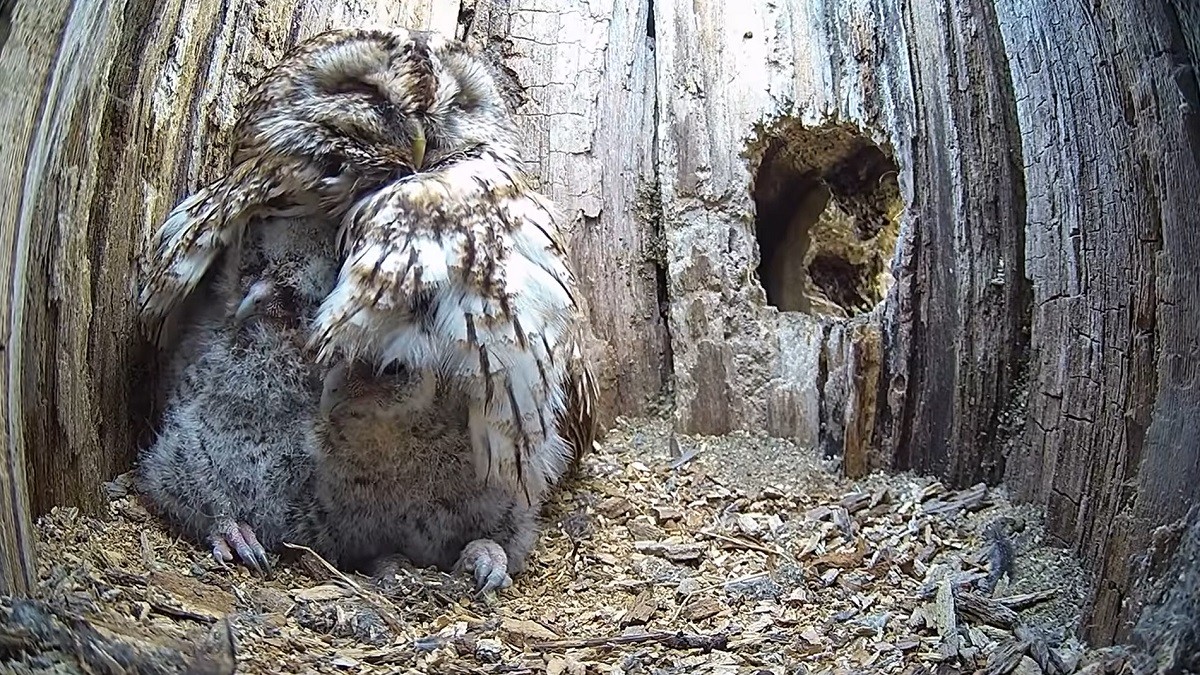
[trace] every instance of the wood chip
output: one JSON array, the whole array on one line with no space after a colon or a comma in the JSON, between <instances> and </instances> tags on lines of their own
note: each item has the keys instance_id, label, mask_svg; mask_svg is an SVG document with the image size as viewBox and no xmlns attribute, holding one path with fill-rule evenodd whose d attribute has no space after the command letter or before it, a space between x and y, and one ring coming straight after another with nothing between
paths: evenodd
<instances>
[{"instance_id":1,"label":"wood chip","mask_svg":"<svg viewBox=\"0 0 1200 675\"><path fill-rule=\"evenodd\" d=\"M943 655L950 657L957 655L960 646L958 633L957 614L953 589L949 577L944 577L938 586L935 602L926 608L926 613L932 620L942 641L939 650Z\"/></svg>"},{"instance_id":2,"label":"wood chip","mask_svg":"<svg viewBox=\"0 0 1200 675\"><path fill-rule=\"evenodd\" d=\"M1011 609L1020 611L1054 598L1058 596L1058 591L1053 589L1039 591L997 598L993 598L993 600Z\"/></svg>"},{"instance_id":3,"label":"wood chip","mask_svg":"<svg viewBox=\"0 0 1200 675\"><path fill-rule=\"evenodd\" d=\"M633 625L644 625L648 623L658 608L652 589L647 589L638 594L631 605L626 611L620 622L621 627L625 627Z\"/></svg>"},{"instance_id":4,"label":"wood chip","mask_svg":"<svg viewBox=\"0 0 1200 675\"><path fill-rule=\"evenodd\" d=\"M865 508L871 504L872 496L870 493L862 492L846 494L840 501L838 505L851 515Z\"/></svg>"},{"instance_id":5,"label":"wood chip","mask_svg":"<svg viewBox=\"0 0 1200 675\"><path fill-rule=\"evenodd\" d=\"M694 598L685 605L681 614L690 621L700 621L715 616L726 608L714 598L706 596L700 596Z\"/></svg>"},{"instance_id":6,"label":"wood chip","mask_svg":"<svg viewBox=\"0 0 1200 675\"><path fill-rule=\"evenodd\" d=\"M203 621L211 623L232 613L236 602L231 594L221 589L203 583L193 578L165 570L157 570L150 573L147 585L154 591L160 591L159 601L151 603L156 612L169 613L177 617Z\"/></svg>"},{"instance_id":7,"label":"wood chip","mask_svg":"<svg viewBox=\"0 0 1200 675\"><path fill-rule=\"evenodd\" d=\"M623 497L610 497L597 504L596 508L598 512L611 519L617 520L625 518L634 512L634 506L629 500Z\"/></svg>"},{"instance_id":8,"label":"wood chip","mask_svg":"<svg viewBox=\"0 0 1200 675\"><path fill-rule=\"evenodd\" d=\"M683 512L677 508L670 506L653 506L652 509L659 524L679 520L683 518Z\"/></svg>"},{"instance_id":9,"label":"wood chip","mask_svg":"<svg viewBox=\"0 0 1200 675\"><path fill-rule=\"evenodd\" d=\"M806 461L808 451L776 438L680 438L681 456L700 451L676 471L667 455L670 423L617 421L610 438L585 460L579 475L546 503L546 522L527 568L510 588L486 597L477 595L468 576L397 562L376 579L338 570L307 548L281 550L275 578L261 580L237 565L217 567L204 547L180 538L152 516L135 523L134 493L114 497L103 525L74 509L56 509L38 522L39 582L35 592L52 606L97 612L93 633L79 632L84 647L195 643L200 635L228 627L226 640L213 639L212 656L191 662L205 674L298 672L568 675L668 672L716 675L786 673L801 665L814 674L982 672L1000 645L1015 638L1029 646L1005 667L1030 669L1029 658L1048 675L1064 675L1084 663L1079 652L1046 639L1056 631L1032 630L1068 615L1080 586L1052 574L1071 561L1063 553L1039 547L1037 535L1013 540L1017 565L994 598L977 585L986 572L984 524L1016 516L1000 492L954 491L915 475L872 475L857 481L835 479L816 466L811 475L774 469L772 461ZM73 658L75 646L44 653L13 631L9 598L0 598L0 644L39 659ZM740 462L763 472L765 482L750 484L723 470ZM182 672L191 664L168 649L162 662ZM1040 604L1029 617L1005 614ZM109 672L111 665L92 663L92 672ZM89 672L72 662L62 672ZM1041 527L1026 513L1026 527Z\"/></svg>"},{"instance_id":10,"label":"wood chip","mask_svg":"<svg viewBox=\"0 0 1200 675\"><path fill-rule=\"evenodd\" d=\"M319 602L337 600L355 595L354 590L340 585L327 584L304 589L300 589L293 591L293 597L298 600Z\"/></svg>"},{"instance_id":11,"label":"wood chip","mask_svg":"<svg viewBox=\"0 0 1200 675\"><path fill-rule=\"evenodd\" d=\"M636 542L635 547L638 551L662 557L673 562L696 562L704 556L706 547L702 544L694 543Z\"/></svg>"},{"instance_id":12,"label":"wood chip","mask_svg":"<svg viewBox=\"0 0 1200 675\"><path fill-rule=\"evenodd\" d=\"M1002 628L1011 628L1017 623L1017 613L1001 603L971 591L961 591L956 593L956 600L958 608L965 620L977 623L982 623Z\"/></svg>"},{"instance_id":13,"label":"wood chip","mask_svg":"<svg viewBox=\"0 0 1200 675\"><path fill-rule=\"evenodd\" d=\"M505 618L501 624L501 631L513 640L515 644L524 645L532 641L558 640L560 636L536 621L516 618Z\"/></svg>"},{"instance_id":14,"label":"wood chip","mask_svg":"<svg viewBox=\"0 0 1200 675\"><path fill-rule=\"evenodd\" d=\"M860 539L856 544L854 549L850 551L839 551L828 553L818 557L812 561L813 566L818 567L832 567L844 569L855 568L861 565L866 554L867 550L865 541Z\"/></svg>"}]
</instances>

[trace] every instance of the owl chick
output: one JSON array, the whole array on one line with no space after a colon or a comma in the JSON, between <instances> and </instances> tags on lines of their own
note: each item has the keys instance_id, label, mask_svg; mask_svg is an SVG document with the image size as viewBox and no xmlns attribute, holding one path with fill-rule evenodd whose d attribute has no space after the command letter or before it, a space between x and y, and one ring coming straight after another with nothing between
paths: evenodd
<instances>
[{"instance_id":1,"label":"owl chick","mask_svg":"<svg viewBox=\"0 0 1200 675\"><path fill-rule=\"evenodd\" d=\"M311 510L336 527L328 528L329 550L324 553L343 566L371 571L376 561L398 553L418 566L435 566L445 570L462 569L472 574L482 591L509 586L512 576L522 571L537 534L537 505L531 506L499 486L486 486L475 476L473 451L467 425L468 403L463 393L441 381L436 371L392 367L380 372L365 363L342 362L330 369L323 388L315 433L318 452L314 497L320 507ZM315 519L306 528L316 534L328 526Z\"/></svg>"},{"instance_id":2,"label":"owl chick","mask_svg":"<svg viewBox=\"0 0 1200 675\"><path fill-rule=\"evenodd\" d=\"M158 232L158 244L141 300L150 324L172 312L198 283L221 250L237 247L250 215L263 212L318 211L343 220L339 248L345 259L336 286L322 305L309 340L324 363L344 358L380 365L396 362L419 373L434 368L468 394L468 421L478 476L535 504L567 468L572 456L592 446L595 384L579 344L584 318L575 299L574 277L552 205L533 188L521 167L516 130L487 65L461 43L428 33L352 29L329 32L299 46L256 89L236 130L231 172L178 205Z\"/></svg>"},{"instance_id":3,"label":"owl chick","mask_svg":"<svg viewBox=\"0 0 1200 675\"><path fill-rule=\"evenodd\" d=\"M336 259L306 254L323 240L331 248L335 229L319 219L274 219L256 228L253 244L225 259L211 286L212 303L199 305L183 341L176 349L169 372L168 397L158 438L139 456L139 489L158 511L191 538L208 541L217 560L232 561L235 556L260 573L268 568L266 553L294 532L295 508L313 479L314 452L311 438L324 372L304 351L304 327L335 279ZM274 300L263 321L237 322L230 317L246 289L270 270L271 278L293 282L286 302Z\"/></svg>"}]
</instances>

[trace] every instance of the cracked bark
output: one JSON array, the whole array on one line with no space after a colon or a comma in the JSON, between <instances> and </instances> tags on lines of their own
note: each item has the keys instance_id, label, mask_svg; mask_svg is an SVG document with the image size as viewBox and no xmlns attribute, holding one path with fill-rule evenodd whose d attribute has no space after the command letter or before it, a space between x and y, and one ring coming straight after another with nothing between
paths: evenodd
<instances>
[{"instance_id":1,"label":"cracked bark","mask_svg":"<svg viewBox=\"0 0 1200 675\"><path fill-rule=\"evenodd\" d=\"M1200 16L1160 3L1119 2L1093 7L1054 5L1057 21L1042 21L1043 3L1025 2L998 9L1000 27L1012 64L1028 191L1028 271L1034 285L1028 419L1024 439L1014 447L1007 474L1020 497L1047 504L1052 534L1082 552L1099 580L1090 608L1091 636L1099 641L1125 640L1144 605L1172 579L1146 560L1162 528L1184 528L1189 507L1200 501L1200 433L1189 422L1200 408L1200 333L1195 318L1200 307L1200 278L1196 273L1200 226L1194 189L1200 176L1200 124L1195 65ZM1126 19L1139 16L1135 29ZM1170 548L1155 555L1170 557Z\"/></svg>"}]
</instances>

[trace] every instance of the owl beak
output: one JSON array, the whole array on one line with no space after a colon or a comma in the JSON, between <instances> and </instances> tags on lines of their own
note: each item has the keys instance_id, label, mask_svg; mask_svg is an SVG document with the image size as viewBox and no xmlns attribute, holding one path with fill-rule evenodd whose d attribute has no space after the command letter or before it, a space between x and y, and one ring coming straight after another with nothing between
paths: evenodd
<instances>
[{"instance_id":1,"label":"owl beak","mask_svg":"<svg viewBox=\"0 0 1200 675\"><path fill-rule=\"evenodd\" d=\"M274 291L269 281L258 281L252 285L246 296L241 301L235 312L234 319L238 323L242 322L256 313L260 304L269 295Z\"/></svg>"},{"instance_id":2,"label":"owl beak","mask_svg":"<svg viewBox=\"0 0 1200 675\"><path fill-rule=\"evenodd\" d=\"M254 313L255 305L255 298L248 296L243 299L237 308L234 317L235 322L240 323L244 321Z\"/></svg>"},{"instance_id":3,"label":"owl beak","mask_svg":"<svg viewBox=\"0 0 1200 675\"><path fill-rule=\"evenodd\" d=\"M414 171L420 171L423 165L426 147L426 139L423 123L419 120L415 120L415 124L416 130L413 138L411 155Z\"/></svg>"}]
</instances>

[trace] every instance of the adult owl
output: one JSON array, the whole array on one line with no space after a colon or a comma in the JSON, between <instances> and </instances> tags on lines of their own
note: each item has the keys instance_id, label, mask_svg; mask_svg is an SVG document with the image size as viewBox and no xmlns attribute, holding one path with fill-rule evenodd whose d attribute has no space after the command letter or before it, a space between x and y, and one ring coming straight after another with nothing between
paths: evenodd
<instances>
[{"instance_id":1,"label":"adult owl","mask_svg":"<svg viewBox=\"0 0 1200 675\"><path fill-rule=\"evenodd\" d=\"M332 363L343 357L383 367L396 361L414 369L433 368L470 395L469 424L478 472L484 479L501 481L532 504L594 440L595 383L581 348L584 321L558 218L550 201L534 190L521 166L516 129L487 63L464 44L432 33L393 29L343 29L324 33L297 46L252 92L234 131L231 170L180 203L157 232L140 299L144 319L153 328L179 308L224 250L240 246L243 232L261 217L318 212L339 222L340 275L314 321L309 345L319 362Z\"/></svg>"}]
</instances>

